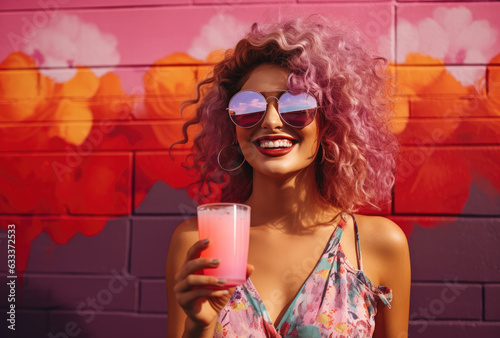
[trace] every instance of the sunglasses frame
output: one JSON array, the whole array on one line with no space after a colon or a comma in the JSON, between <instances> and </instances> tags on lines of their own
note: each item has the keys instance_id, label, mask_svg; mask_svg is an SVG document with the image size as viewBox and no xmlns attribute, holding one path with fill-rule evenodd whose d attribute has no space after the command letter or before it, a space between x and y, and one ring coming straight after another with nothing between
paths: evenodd
<instances>
[{"instance_id":1,"label":"sunglasses frame","mask_svg":"<svg viewBox=\"0 0 500 338\"><path fill-rule=\"evenodd\" d=\"M316 98L308 93L299 93L304 94L313 98L316 102L316 107L310 109L314 109L313 119L306 125L299 127L293 125L287 122L283 117L279 109L279 102L281 98L284 94L288 92L293 96L293 94L288 90L275 89L258 91L249 89L245 90L239 91L233 95L229 101L228 106L231 102L234 97L240 93L247 91L253 92L257 93L262 96L262 97L266 103L266 109L264 113L260 119L253 125L245 127L237 125L229 112L231 108L227 107L226 109L231 120L233 124L240 128L248 129L254 127L260 123L263 119L267 113L268 99L272 98L276 99L277 103L278 103L278 107L277 111L281 119L285 124L289 126L297 129L301 129L309 125L313 122L316 117L317 111L319 107ZM275 96L268 96L267 98L262 94L267 92L280 92L282 93L279 98Z\"/></svg>"}]
</instances>

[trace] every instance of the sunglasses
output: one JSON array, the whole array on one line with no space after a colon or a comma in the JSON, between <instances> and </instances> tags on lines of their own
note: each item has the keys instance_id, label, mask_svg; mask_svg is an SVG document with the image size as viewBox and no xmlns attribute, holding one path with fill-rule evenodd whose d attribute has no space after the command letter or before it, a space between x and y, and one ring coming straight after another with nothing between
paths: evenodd
<instances>
[{"instance_id":1,"label":"sunglasses","mask_svg":"<svg viewBox=\"0 0 500 338\"><path fill-rule=\"evenodd\" d=\"M318 105L316 99L307 93L293 94L288 91L282 90L270 90L261 92L281 92L283 93L279 98L272 96L265 97L259 92L251 90L245 90L237 93L231 98L227 109L232 122L237 126L243 128L250 128L258 124L263 118L267 110L267 100L274 97L278 102L278 112L282 120L291 127L298 128L302 128L307 126L314 120Z\"/></svg>"}]
</instances>

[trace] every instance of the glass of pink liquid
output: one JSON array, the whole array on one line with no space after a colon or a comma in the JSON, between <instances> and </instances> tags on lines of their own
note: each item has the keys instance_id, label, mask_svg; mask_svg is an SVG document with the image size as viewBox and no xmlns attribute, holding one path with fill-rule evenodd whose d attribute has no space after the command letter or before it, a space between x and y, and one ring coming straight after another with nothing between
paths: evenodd
<instances>
[{"instance_id":1,"label":"glass of pink liquid","mask_svg":"<svg viewBox=\"0 0 500 338\"><path fill-rule=\"evenodd\" d=\"M201 252L201 257L220 259L221 261L218 267L213 269L204 269L203 274L220 278L224 278L228 281L224 285L230 287L243 284L246 280L246 271L248 255L250 218L251 209L248 205L233 203L212 203L198 206L197 211L199 236L200 240L210 237L210 243L207 249Z\"/></svg>"}]
</instances>

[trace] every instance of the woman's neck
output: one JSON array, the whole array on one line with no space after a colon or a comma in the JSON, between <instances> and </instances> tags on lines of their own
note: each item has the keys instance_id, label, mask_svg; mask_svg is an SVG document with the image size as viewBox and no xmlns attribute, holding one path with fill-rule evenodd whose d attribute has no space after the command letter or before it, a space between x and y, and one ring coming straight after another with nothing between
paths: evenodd
<instances>
[{"instance_id":1,"label":"woman's neck","mask_svg":"<svg viewBox=\"0 0 500 338\"><path fill-rule=\"evenodd\" d=\"M314 168L313 164L307 168L296 174L289 177L274 177L266 176L254 171L252 194L246 203L252 207L252 226L266 225L286 230L292 232L302 231L318 225L329 224L339 211L322 199L317 189Z\"/></svg>"}]
</instances>

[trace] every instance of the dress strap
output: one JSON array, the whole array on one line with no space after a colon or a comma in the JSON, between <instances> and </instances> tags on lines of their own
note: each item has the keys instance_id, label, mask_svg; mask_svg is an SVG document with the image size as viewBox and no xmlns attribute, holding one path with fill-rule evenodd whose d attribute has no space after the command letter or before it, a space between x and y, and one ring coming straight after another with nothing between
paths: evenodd
<instances>
[{"instance_id":1,"label":"dress strap","mask_svg":"<svg viewBox=\"0 0 500 338\"><path fill-rule=\"evenodd\" d=\"M354 216L354 214L350 214L353 219L355 232L355 236L357 244L356 247L358 256L358 260L359 270L363 271L362 259L360 245L359 235L358 228L356 220Z\"/></svg>"}]
</instances>

